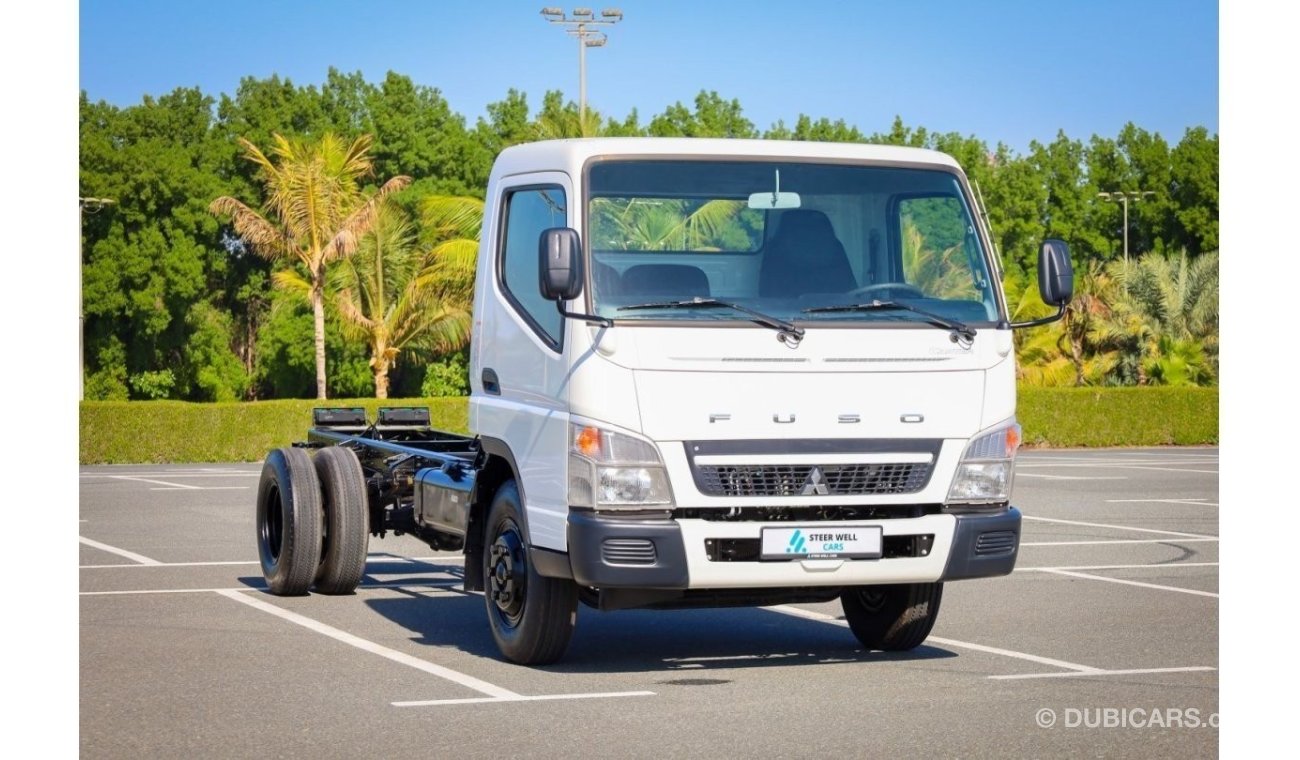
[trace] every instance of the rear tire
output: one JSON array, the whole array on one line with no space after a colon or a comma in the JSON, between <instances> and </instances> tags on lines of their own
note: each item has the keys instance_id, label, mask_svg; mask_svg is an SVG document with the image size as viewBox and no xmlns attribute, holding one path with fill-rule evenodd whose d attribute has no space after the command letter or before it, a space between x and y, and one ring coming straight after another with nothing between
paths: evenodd
<instances>
[{"instance_id":1,"label":"rear tire","mask_svg":"<svg viewBox=\"0 0 1300 760\"><path fill-rule=\"evenodd\" d=\"M550 578L539 575L529 561L527 540L523 526L523 509L515 481L509 480L499 488L490 507L484 535L484 593L491 632L497 646L506 659L524 665L541 665L553 663L563 656L575 628L578 596L577 586L572 580Z\"/></svg>"},{"instance_id":2,"label":"rear tire","mask_svg":"<svg viewBox=\"0 0 1300 760\"><path fill-rule=\"evenodd\" d=\"M263 573L272 595L292 596L306 594L317 571L320 561L322 513L320 488L315 468L309 455L303 449L287 447L271 451L265 460L258 488L256 521L259 555Z\"/></svg>"},{"instance_id":3,"label":"rear tire","mask_svg":"<svg viewBox=\"0 0 1300 760\"><path fill-rule=\"evenodd\" d=\"M943 583L908 584L848 587L841 594L841 603L850 628L861 643L869 649L887 651L904 651L914 649L926 639L937 619L942 595Z\"/></svg>"},{"instance_id":4,"label":"rear tire","mask_svg":"<svg viewBox=\"0 0 1300 760\"><path fill-rule=\"evenodd\" d=\"M330 595L352 594L364 575L369 535L369 520L365 479L359 460L352 450L339 446L328 446L319 451L314 459L316 473L320 482L324 517L320 564L315 575L315 591Z\"/></svg>"}]
</instances>

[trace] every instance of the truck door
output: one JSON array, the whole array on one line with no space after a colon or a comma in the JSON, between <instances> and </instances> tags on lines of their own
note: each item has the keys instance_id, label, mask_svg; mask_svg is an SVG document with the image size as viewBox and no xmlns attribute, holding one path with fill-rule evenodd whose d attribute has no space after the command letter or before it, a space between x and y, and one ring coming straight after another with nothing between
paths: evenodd
<instances>
[{"instance_id":1,"label":"truck door","mask_svg":"<svg viewBox=\"0 0 1300 760\"><path fill-rule=\"evenodd\" d=\"M571 184L566 174L549 172L504 178L489 201L492 217L484 231L493 246L489 261L479 263L480 291L471 374L471 428L485 439L485 447L505 445L514 459L526 511L527 528L531 544L559 550L566 549L568 413L567 366L564 356L566 326L554 303L543 298L539 289L539 238L543 229L568 226L578 228L576 213L571 210Z\"/></svg>"}]
</instances>

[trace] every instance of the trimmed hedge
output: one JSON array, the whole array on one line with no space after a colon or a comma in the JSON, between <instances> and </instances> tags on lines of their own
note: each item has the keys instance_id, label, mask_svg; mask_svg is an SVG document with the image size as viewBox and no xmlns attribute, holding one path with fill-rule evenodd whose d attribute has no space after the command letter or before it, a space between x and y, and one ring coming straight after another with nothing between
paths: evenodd
<instances>
[{"instance_id":1,"label":"trimmed hedge","mask_svg":"<svg viewBox=\"0 0 1300 760\"><path fill-rule=\"evenodd\" d=\"M1020 387L1018 391L1017 418L1022 426L1025 443L1030 446L1085 447L1217 444L1219 439L1219 391L1218 387L1090 388L1042 388Z\"/></svg>"},{"instance_id":2,"label":"trimmed hedge","mask_svg":"<svg viewBox=\"0 0 1300 760\"><path fill-rule=\"evenodd\" d=\"M80 460L81 464L130 463L261 461L269 450L305 439L315 406L366 407L369 420L376 418L378 406L428 406L434 428L463 433L468 429L468 406L465 397L424 399L331 399L323 403L313 399L223 403L197 403L173 401L87 402L80 403Z\"/></svg>"},{"instance_id":3,"label":"trimmed hedge","mask_svg":"<svg viewBox=\"0 0 1300 760\"><path fill-rule=\"evenodd\" d=\"M317 400L279 400L247 403L129 402L83 402L80 406L80 463L132 463L258 461L271 449L305 438ZM1179 445L1217 444L1218 440L1218 388L1021 388L1018 397L1018 413L1027 445L1065 447ZM468 427L466 398L429 399L394 399L328 400L328 406L364 406L372 420L379 406L429 406L434 428L463 433Z\"/></svg>"}]
</instances>

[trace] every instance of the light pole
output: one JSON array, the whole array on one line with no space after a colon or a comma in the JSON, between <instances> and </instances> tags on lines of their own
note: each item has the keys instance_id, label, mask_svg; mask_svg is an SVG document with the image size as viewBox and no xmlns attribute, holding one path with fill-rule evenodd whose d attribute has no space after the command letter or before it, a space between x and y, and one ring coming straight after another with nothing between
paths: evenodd
<instances>
[{"instance_id":1,"label":"light pole","mask_svg":"<svg viewBox=\"0 0 1300 760\"><path fill-rule=\"evenodd\" d=\"M1128 205L1130 201L1138 202L1145 196L1155 195L1154 191L1115 191L1111 192L1099 192L1098 196L1106 202L1119 202L1123 208L1123 252L1125 264L1125 271L1127 271L1129 255L1128 250Z\"/></svg>"},{"instance_id":2,"label":"light pole","mask_svg":"<svg viewBox=\"0 0 1300 760\"><path fill-rule=\"evenodd\" d=\"M82 293L82 271L84 264L83 240L84 222L84 216L88 213L93 214L97 213L105 207L116 203L115 199L107 198L79 197L79 267L78 290L79 334L79 401L84 399L84 313Z\"/></svg>"},{"instance_id":3,"label":"light pole","mask_svg":"<svg viewBox=\"0 0 1300 760\"><path fill-rule=\"evenodd\" d=\"M549 22L563 25L567 33L576 37L579 43L579 104L580 126L585 125L586 115L586 87L585 48L590 47L600 47L606 44L607 36L603 31L588 28L592 26L605 26L612 25L622 20L623 16L621 10L614 8L603 9L598 20L590 8L575 8L572 12L572 17L567 16L562 9L555 7L543 7L540 14Z\"/></svg>"}]
</instances>

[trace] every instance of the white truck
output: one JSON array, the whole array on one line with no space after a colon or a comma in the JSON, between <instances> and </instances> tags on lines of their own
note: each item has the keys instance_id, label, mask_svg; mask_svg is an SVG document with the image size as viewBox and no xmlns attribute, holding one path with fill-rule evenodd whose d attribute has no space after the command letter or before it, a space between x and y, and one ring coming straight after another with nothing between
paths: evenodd
<instances>
[{"instance_id":1,"label":"white truck","mask_svg":"<svg viewBox=\"0 0 1300 760\"><path fill-rule=\"evenodd\" d=\"M474 301L469 437L431 430L425 409L387 408L371 423L362 409L317 409L309 440L268 454L257 498L258 543L264 572L273 594L352 593L361 578L369 536L395 531L465 555L465 590L483 592L491 632L505 659L539 665L560 659L574 630L579 602L601 610L841 601L847 622L863 647L884 650L914 649L930 634L946 581L1010 574L1017 558L1021 517L1010 501L1018 443L1012 329L1060 318L1072 294L1072 268L1064 242L1045 240L1038 261L1041 296L1057 314L1031 323L1010 324L987 222L958 163L940 152L889 146L711 139L605 138L540 142L507 148L496 160L488 187Z\"/></svg>"}]
</instances>

